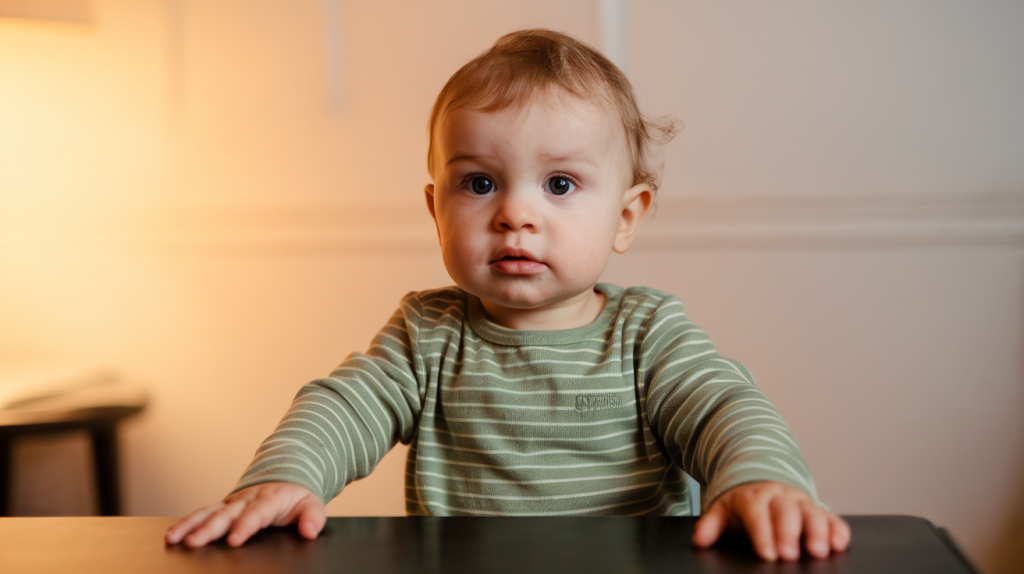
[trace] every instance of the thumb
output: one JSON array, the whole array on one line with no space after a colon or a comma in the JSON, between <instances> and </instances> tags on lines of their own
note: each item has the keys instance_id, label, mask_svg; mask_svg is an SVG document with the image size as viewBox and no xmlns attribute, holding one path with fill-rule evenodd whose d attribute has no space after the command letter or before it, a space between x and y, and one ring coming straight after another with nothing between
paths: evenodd
<instances>
[{"instance_id":1,"label":"thumb","mask_svg":"<svg viewBox=\"0 0 1024 574\"><path fill-rule=\"evenodd\" d=\"M299 533L306 539L312 540L316 539L318 535L324 527L326 522L326 512L324 504L315 496L309 495L297 504L295 510L298 516L297 524Z\"/></svg>"},{"instance_id":2,"label":"thumb","mask_svg":"<svg viewBox=\"0 0 1024 574\"><path fill-rule=\"evenodd\" d=\"M712 504L708 510L698 521L695 526L693 538L693 544L700 548L707 548L714 544L718 539L724 530L727 524L726 510L723 504L720 500Z\"/></svg>"}]
</instances>

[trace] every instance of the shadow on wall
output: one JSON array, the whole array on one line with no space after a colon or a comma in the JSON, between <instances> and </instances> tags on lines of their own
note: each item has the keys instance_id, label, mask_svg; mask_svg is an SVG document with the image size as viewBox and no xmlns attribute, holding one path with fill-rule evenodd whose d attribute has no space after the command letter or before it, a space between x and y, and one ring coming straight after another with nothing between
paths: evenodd
<instances>
[{"instance_id":1,"label":"shadow on wall","mask_svg":"<svg viewBox=\"0 0 1024 574\"><path fill-rule=\"evenodd\" d=\"M997 541L989 555L991 562L989 568L985 570L990 574L1018 574L1024 566L1024 481L1022 481L1019 494L1000 537Z\"/></svg>"},{"instance_id":2,"label":"shadow on wall","mask_svg":"<svg viewBox=\"0 0 1024 574\"><path fill-rule=\"evenodd\" d=\"M1024 570L1024 468L1020 473L1020 486L1014 503L1001 530L1001 534L996 538L988 557L990 561L985 571L991 574L1015 574ZM1022 330L1024 330L1024 317L1022 317ZM1024 353L1019 358L1024 363ZM1024 300L1024 290L1020 297ZM1024 385L1023 380L1020 385Z\"/></svg>"},{"instance_id":3,"label":"shadow on wall","mask_svg":"<svg viewBox=\"0 0 1024 574\"><path fill-rule=\"evenodd\" d=\"M997 539L990 554L991 565L986 571L990 574L1015 574L1024 570L1024 469L1020 469L1019 488L1015 502L1007 516L1001 534ZM1022 354L1020 360L1024 363L1024 354ZM1024 379L1020 382L1024 386ZM1021 295L1024 299L1024 290Z\"/></svg>"}]
</instances>

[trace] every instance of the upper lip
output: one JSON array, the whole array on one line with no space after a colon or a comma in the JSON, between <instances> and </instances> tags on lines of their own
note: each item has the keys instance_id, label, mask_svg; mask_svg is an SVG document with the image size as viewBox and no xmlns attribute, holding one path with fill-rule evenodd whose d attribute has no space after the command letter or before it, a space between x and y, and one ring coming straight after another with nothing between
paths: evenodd
<instances>
[{"instance_id":1,"label":"upper lip","mask_svg":"<svg viewBox=\"0 0 1024 574\"><path fill-rule=\"evenodd\" d=\"M529 251L523 249L511 247L506 247L498 251L491 263L507 258L512 259L524 259L532 261L537 261L537 258L532 255Z\"/></svg>"}]
</instances>

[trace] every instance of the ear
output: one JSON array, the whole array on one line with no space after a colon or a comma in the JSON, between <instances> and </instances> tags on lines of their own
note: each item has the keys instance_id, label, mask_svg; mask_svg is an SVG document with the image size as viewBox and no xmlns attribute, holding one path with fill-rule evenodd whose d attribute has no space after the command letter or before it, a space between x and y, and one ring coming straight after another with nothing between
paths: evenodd
<instances>
[{"instance_id":1,"label":"ear","mask_svg":"<svg viewBox=\"0 0 1024 574\"><path fill-rule=\"evenodd\" d=\"M628 189L623 196L623 206L620 218L618 230L613 245L613 250L617 253L625 253L631 244L639 228L641 222L651 209L653 202L654 195L651 185L647 183L640 183Z\"/></svg>"},{"instance_id":2,"label":"ear","mask_svg":"<svg viewBox=\"0 0 1024 574\"><path fill-rule=\"evenodd\" d=\"M434 198L434 184L427 184L424 189L425 197L428 210L430 212L431 216L435 223L435 227L437 231L439 240L440 240L440 230L437 224L437 219Z\"/></svg>"},{"instance_id":3,"label":"ear","mask_svg":"<svg viewBox=\"0 0 1024 574\"><path fill-rule=\"evenodd\" d=\"M427 206L430 213L435 222L435 226L437 221L434 203L434 184L427 184L424 189Z\"/></svg>"}]
</instances>

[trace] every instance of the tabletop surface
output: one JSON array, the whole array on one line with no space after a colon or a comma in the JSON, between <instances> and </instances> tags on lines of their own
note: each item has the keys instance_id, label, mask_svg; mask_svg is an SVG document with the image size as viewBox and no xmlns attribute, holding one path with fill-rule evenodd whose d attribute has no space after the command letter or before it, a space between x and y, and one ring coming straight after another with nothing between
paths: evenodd
<instances>
[{"instance_id":1,"label":"tabletop surface","mask_svg":"<svg viewBox=\"0 0 1024 574\"><path fill-rule=\"evenodd\" d=\"M936 574L973 572L951 544L927 520L906 516L847 516L854 535L849 551L823 560L804 560L793 563L760 563L743 537L733 536L709 550L695 550L689 542L696 519L657 517L518 518L332 517L317 541L303 541L292 528L277 528L262 532L240 549L231 549L219 543L195 551L163 544L163 534L175 518L0 518L0 572L7 574L64 572L117 574L122 572L259 573L377 572L512 573L647 573L670 572L749 573L919 573Z\"/></svg>"}]
</instances>

